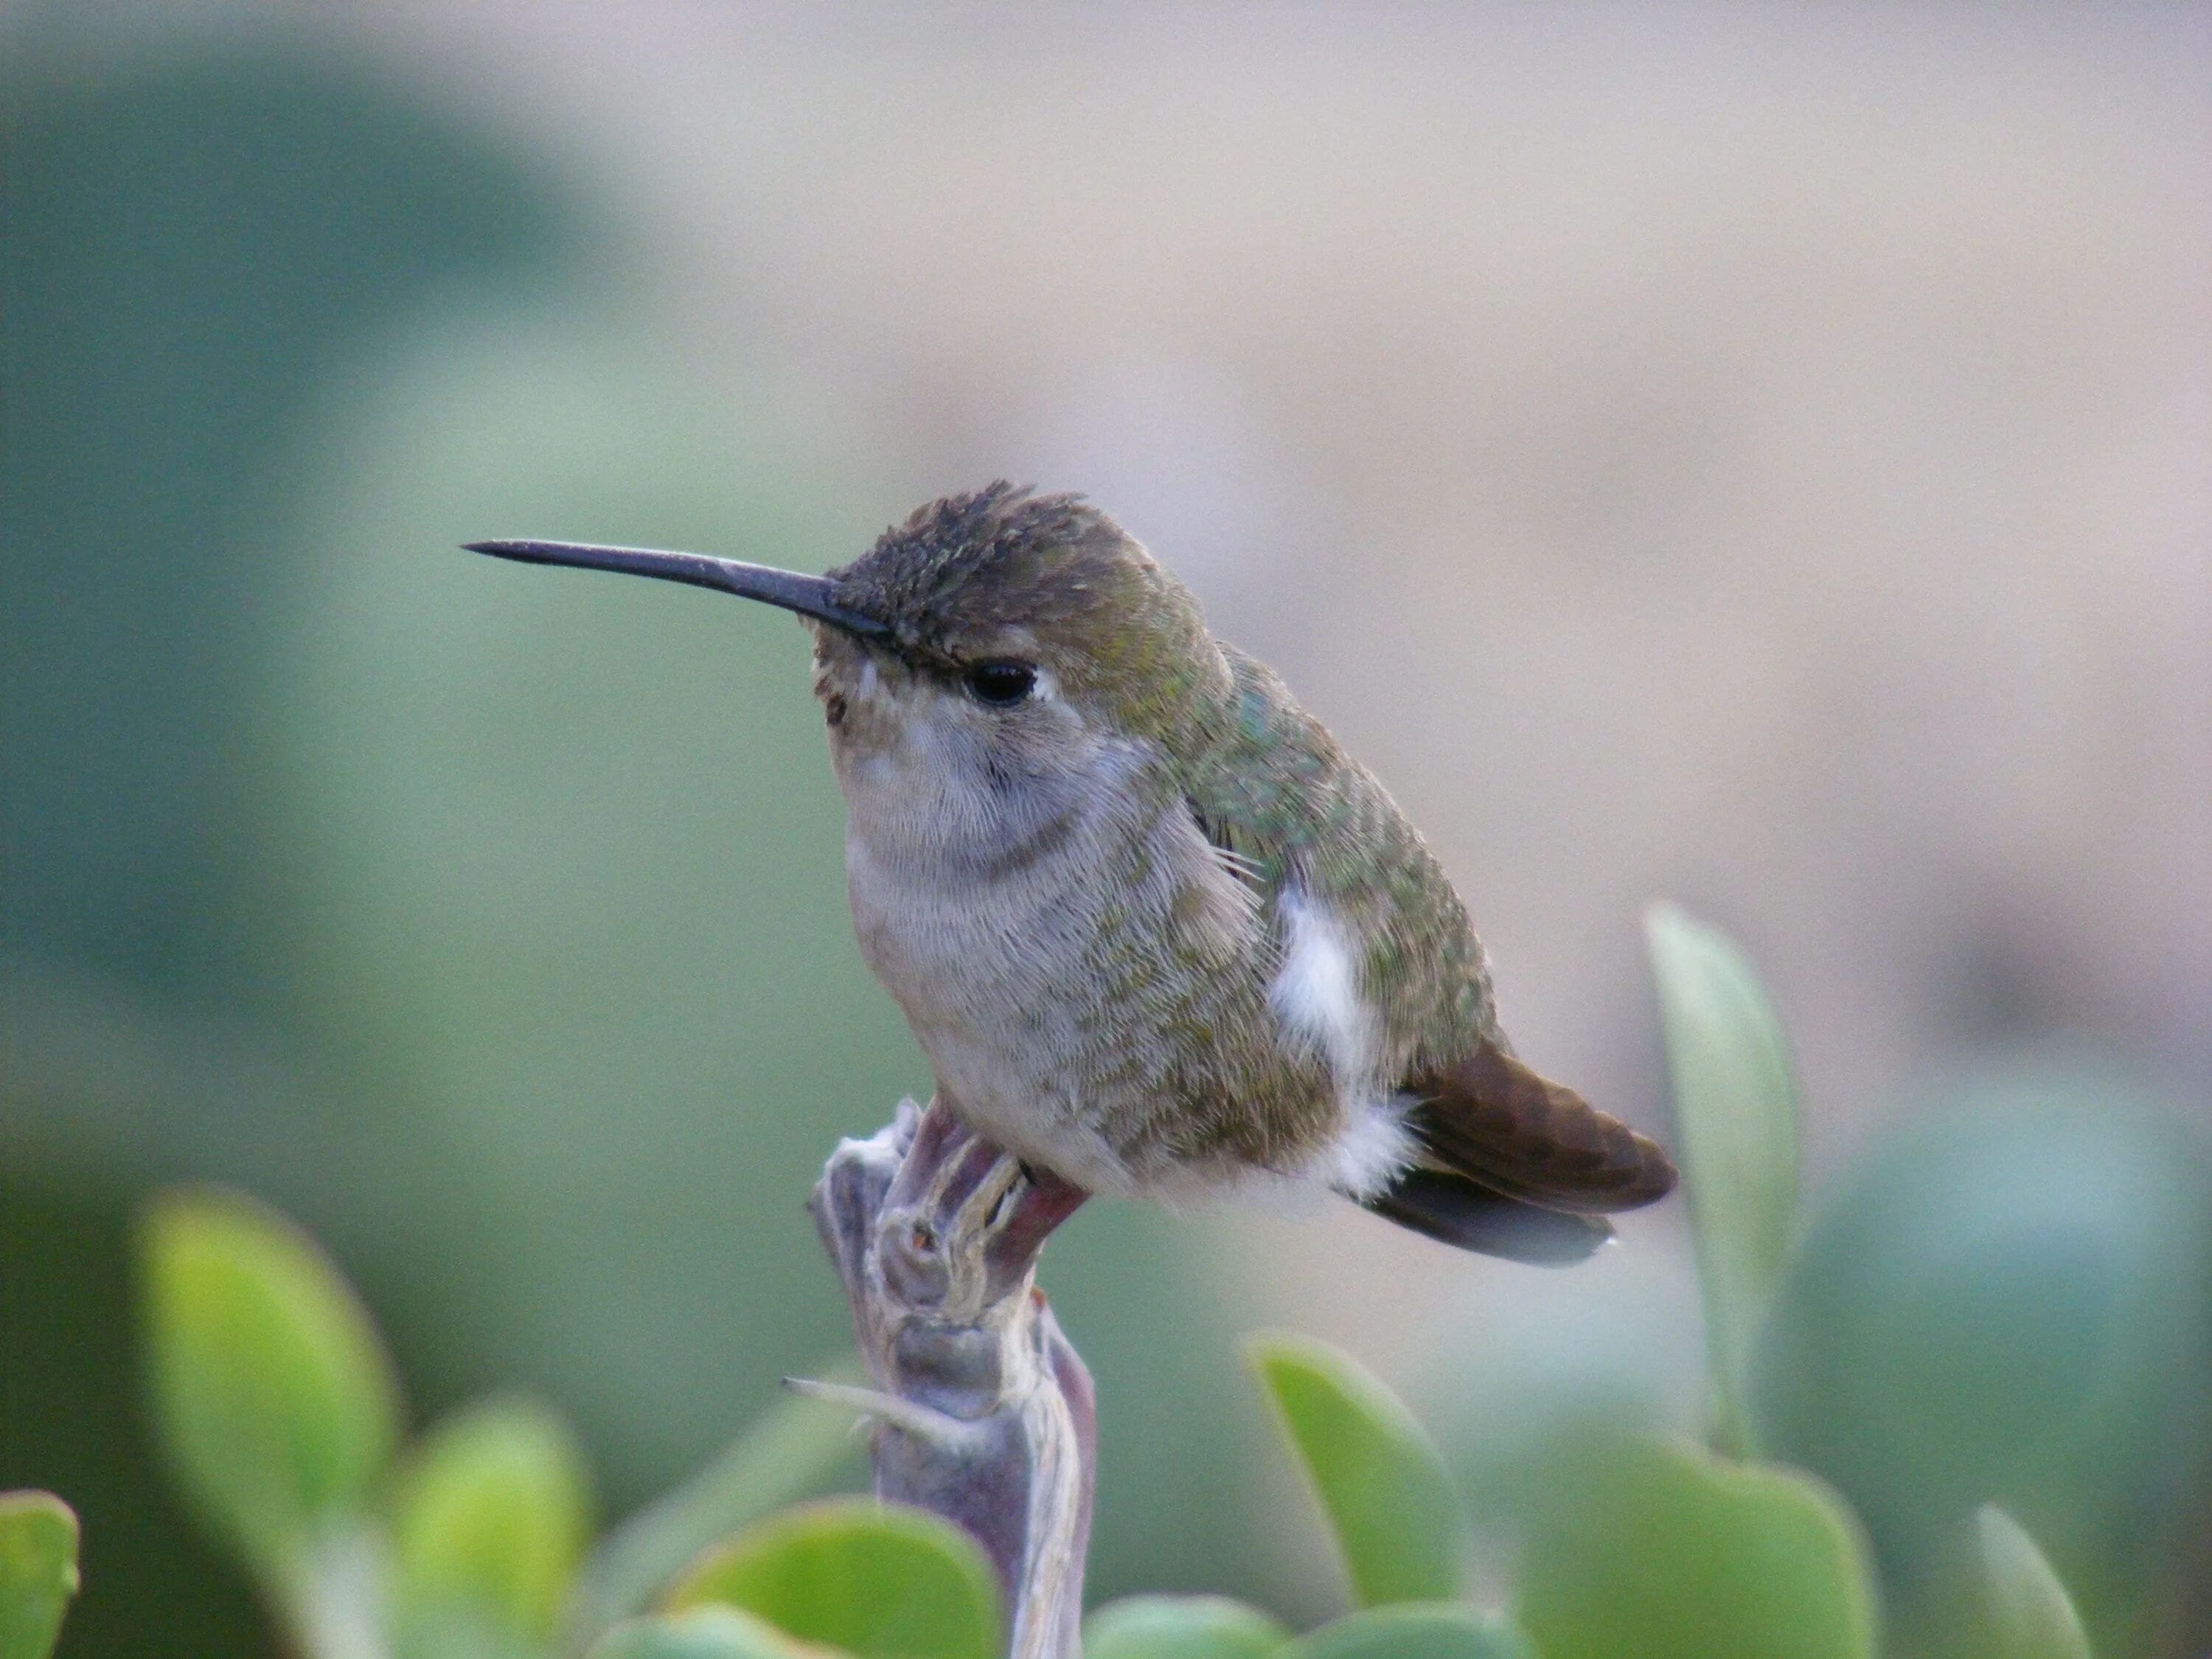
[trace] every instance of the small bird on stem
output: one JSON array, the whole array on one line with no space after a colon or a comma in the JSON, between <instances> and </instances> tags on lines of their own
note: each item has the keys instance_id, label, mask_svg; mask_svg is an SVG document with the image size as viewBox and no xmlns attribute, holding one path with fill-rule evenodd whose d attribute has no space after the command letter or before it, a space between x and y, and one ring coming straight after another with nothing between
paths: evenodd
<instances>
[{"instance_id":1,"label":"small bird on stem","mask_svg":"<svg viewBox=\"0 0 2212 1659\"><path fill-rule=\"evenodd\" d=\"M1662 1148L1517 1060L1499 1028L1486 955L1453 884L1390 797L1265 666L1210 634L1194 597L1108 515L1074 495L1039 495L1001 483L924 506L851 564L817 577L691 554L534 541L471 544L501 558L643 574L728 592L798 612L814 634L814 682L848 810L848 891L863 955L903 1012L933 1071L940 1103L980 1134L1090 1193L1174 1200L1261 1176L1321 1183L1405 1227L1464 1249L1547 1265L1580 1261L1612 1233L1605 1215L1657 1200L1676 1180Z\"/></svg>"}]
</instances>

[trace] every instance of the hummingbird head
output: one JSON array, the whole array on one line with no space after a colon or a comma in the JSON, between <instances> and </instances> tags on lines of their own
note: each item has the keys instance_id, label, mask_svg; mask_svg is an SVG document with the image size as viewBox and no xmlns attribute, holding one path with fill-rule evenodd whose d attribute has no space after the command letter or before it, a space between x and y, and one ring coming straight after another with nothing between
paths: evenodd
<instances>
[{"instance_id":1,"label":"hummingbird head","mask_svg":"<svg viewBox=\"0 0 2212 1659\"><path fill-rule=\"evenodd\" d=\"M882 634L817 626L817 687L831 725L851 742L868 742L872 728L904 725L926 706L994 750L1079 726L1106 734L1165 738L1200 690L1226 684L1226 670L1193 595L1105 513L1074 495L1041 495L1000 481L981 490L932 501L882 535L867 554L826 576L837 605L883 623Z\"/></svg>"},{"instance_id":2,"label":"hummingbird head","mask_svg":"<svg viewBox=\"0 0 2212 1659\"><path fill-rule=\"evenodd\" d=\"M854 562L828 574L836 604L881 623L883 633L817 625L815 691L824 706L835 762L854 832L884 854L904 846L921 862L990 866L1036 843L1086 805L1118 794L1150 744L1174 749L1191 720L1229 685L1229 669L1191 594L1106 514L1073 495L1039 495L1002 483L923 506Z\"/></svg>"},{"instance_id":3,"label":"hummingbird head","mask_svg":"<svg viewBox=\"0 0 2212 1659\"><path fill-rule=\"evenodd\" d=\"M856 815L871 805L897 813L969 821L984 836L1019 829L992 818L1049 817L1079 788L1125 764L1133 743L1176 745L1208 705L1228 692L1230 672L1192 594L1106 514L1074 495L1042 495L1003 482L922 506L854 562L818 578L694 555L529 542L475 543L474 550L520 560L625 571L732 592L799 612L816 634L814 689L824 708L841 781Z\"/></svg>"}]
</instances>

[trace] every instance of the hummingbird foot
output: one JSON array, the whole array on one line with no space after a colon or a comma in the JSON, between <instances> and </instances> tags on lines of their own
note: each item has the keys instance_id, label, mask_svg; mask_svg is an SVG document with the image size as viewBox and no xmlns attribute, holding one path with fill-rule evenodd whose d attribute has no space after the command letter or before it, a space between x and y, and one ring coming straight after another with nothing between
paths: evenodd
<instances>
[{"instance_id":1,"label":"hummingbird foot","mask_svg":"<svg viewBox=\"0 0 2212 1659\"><path fill-rule=\"evenodd\" d=\"M928 1509L957 1522L977 1539L996 1565L1010 1601L1014 1659L1057 1659L1075 1655L1095 1475L1095 1405L1091 1378L1033 1281L1043 1243L1088 1194L1057 1176L1030 1168L964 1126L940 1100L924 1111L903 1102L894 1121L870 1139L840 1142L809 1204L846 1291L873 1389L793 1381L787 1385L873 1419L872 1458L877 1494Z\"/></svg>"}]
</instances>

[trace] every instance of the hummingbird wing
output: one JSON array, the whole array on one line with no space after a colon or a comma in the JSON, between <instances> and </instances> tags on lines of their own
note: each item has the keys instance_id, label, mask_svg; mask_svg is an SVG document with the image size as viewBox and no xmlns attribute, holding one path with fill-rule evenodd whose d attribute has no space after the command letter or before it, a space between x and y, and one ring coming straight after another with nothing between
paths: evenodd
<instances>
[{"instance_id":1,"label":"hummingbird wing","mask_svg":"<svg viewBox=\"0 0 2212 1659\"><path fill-rule=\"evenodd\" d=\"M1265 666L1231 651L1237 695L1212 743L1188 771L1185 795L1201 830L1229 868L1252 888L1285 952L1285 916L1316 902L1360 945L1356 974L1381 1035L1382 1079L1395 1076L1419 1162L1380 1190L1356 1194L1368 1208L1413 1230L1467 1249L1538 1263L1579 1261L1612 1233L1602 1215L1656 1201L1675 1184L1675 1170L1661 1147L1515 1059L1498 1028L1485 957L1455 890L1424 842L1380 784L1346 753Z\"/></svg>"},{"instance_id":2,"label":"hummingbird wing","mask_svg":"<svg viewBox=\"0 0 2212 1659\"><path fill-rule=\"evenodd\" d=\"M1408 1079L1407 1087L1414 1102L1405 1120L1427 1158L1446 1172L1468 1178L1505 1196L1554 1211L1589 1215L1637 1208L1662 1198L1675 1186L1676 1170L1662 1147L1616 1119L1595 1109L1573 1091L1542 1077L1493 1041L1485 1040L1465 1060Z\"/></svg>"}]
</instances>

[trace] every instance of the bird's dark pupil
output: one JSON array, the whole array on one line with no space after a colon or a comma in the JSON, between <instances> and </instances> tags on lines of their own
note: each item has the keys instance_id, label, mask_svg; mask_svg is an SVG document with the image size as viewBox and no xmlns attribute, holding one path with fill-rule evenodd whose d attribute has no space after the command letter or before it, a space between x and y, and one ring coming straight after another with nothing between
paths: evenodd
<instances>
[{"instance_id":1,"label":"bird's dark pupil","mask_svg":"<svg viewBox=\"0 0 2212 1659\"><path fill-rule=\"evenodd\" d=\"M1035 683L1035 671L1027 665L1016 663L986 663L972 668L968 674L969 687L976 697L986 703L1005 706L1018 702L1029 695Z\"/></svg>"}]
</instances>

